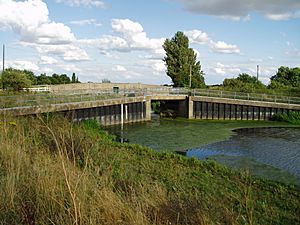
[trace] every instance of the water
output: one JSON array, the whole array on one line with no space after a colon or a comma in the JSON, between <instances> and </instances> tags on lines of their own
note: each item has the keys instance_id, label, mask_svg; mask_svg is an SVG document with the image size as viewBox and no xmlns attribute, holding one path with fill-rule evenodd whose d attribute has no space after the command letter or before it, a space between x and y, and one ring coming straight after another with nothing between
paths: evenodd
<instances>
[{"instance_id":1,"label":"water","mask_svg":"<svg viewBox=\"0 0 300 225\"><path fill-rule=\"evenodd\" d=\"M271 122L231 121L198 121L161 119L154 117L153 122L125 125L122 131L119 126L108 127L109 132L128 139L130 143L136 143L158 150L165 150L178 151L187 150L187 157L196 157L200 159L212 159L229 166L241 169L246 169L254 174L268 179L277 180L290 183L296 183L300 184L300 128L295 128L274 127L266 128L266 126L279 126ZM241 127L259 127L257 128L247 128L232 130Z\"/></svg>"},{"instance_id":2,"label":"water","mask_svg":"<svg viewBox=\"0 0 300 225\"><path fill-rule=\"evenodd\" d=\"M236 164L247 163L250 165L246 165L250 168L256 165L252 165L255 161L262 164L273 166L286 171L300 178L300 128L251 128L249 129L240 129L235 131L237 135L234 135L228 140L215 143L196 148L190 149L187 153L188 156L194 156L201 159L210 158L235 167L241 167L241 165L233 165Z\"/></svg>"}]
</instances>

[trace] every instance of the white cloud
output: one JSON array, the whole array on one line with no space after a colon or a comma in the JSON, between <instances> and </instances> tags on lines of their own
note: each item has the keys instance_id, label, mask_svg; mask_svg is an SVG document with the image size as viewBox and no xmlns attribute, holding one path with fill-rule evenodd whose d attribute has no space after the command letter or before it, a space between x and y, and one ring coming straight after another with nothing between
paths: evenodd
<instances>
[{"instance_id":1,"label":"white cloud","mask_svg":"<svg viewBox=\"0 0 300 225\"><path fill-rule=\"evenodd\" d=\"M58 23L54 22L49 19L49 12L46 4L41 0L14 1L10 0L2 0L0 3L0 28L11 30L20 36L21 44L34 47L41 53L50 53L60 55L64 60L73 61L88 60L89 58L86 51L74 45L76 39L70 28L62 23Z\"/></svg>"},{"instance_id":2,"label":"white cloud","mask_svg":"<svg viewBox=\"0 0 300 225\"><path fill-rule=\"evenodd\" d=\"M216 63L218 64L214 67L213 71L219 75L226 76L224 75L229 76L237 76L241 71L241 69L237 67L228 65L225 65L221 63Z\"/></svg>"},{"instance_id":3,"label":"white cloud","mask_svg":"<svg viewBox=\"0 0 300 225\"><path fill-rule=\"evenodd\" d=\"M120 65L115 65L112 69L112 71L117 72L124 72L128 70L124 67L125 66Z\"/></svg>"},{"instance_id":4,"label":"white cloud","mask_svg":"<svg viewBox=\"0 0 300 225\"><path fill-rule=\"evenodd\" d=\"M151 66L152 70L153 68L154 74L160 74L165 72L167 68L166 67L164 62L162 61L155 61L157 62L153 62Z\"/></svg>"},{"instance_id":5,"label":"white cloud","mask_svg":"<svg viewBox=\"0 0 300 225\"><path fill-rule=\"evenodd\" d=\"M57 64L58 62L55 58L47 56L41 56L41 59L40 64L45 65L50 65Z\"/></svg>"},{"instance_id":6,"label":"white cloud","mask_svg":"<svg viewBox=\"0 0 300 225\"><path fill-rule=\"evenodd\" d=\"M66 71L71 72L78 72L82 71L82 70L73 64L61 64L59 67Z\"/></svg>"},{"instance_id":7,"label":"white cloud","mask_svg":"<svg viewBox=\"0 0 300 225\"><path fill-rule=\"evenodd\" d=\"M33 34L31 33L25 36L23 36L23 41L29 42L33 42L39 44L67 44L71 43L75 41L75 37L70 28L61 23L58 23L52 22L50 23L42 24L41 26L37 27Z\"/></svg>"},{"instance_id":8,"label":"white cloud","mask_svg":"<svg viewBox=\"0 0 300 225\"><path fill-rule=\"evenodd\" d=\"M123 37L127 42L131 49L141 50L152 49L152 50L161 49L163 43L165 39L163 38L158 39L154 39L148 38L146 33L145 33L141 24L137 22L132 21L128 19L113 19L112 22L112 28L113 28L115 32L121 33Z\"/></svg>"},{"instance_id":9,"label":"white cloud","mask_svg":"<svg viewBox=\"0 0 300 225\"><path fill-rule=\"evenodd\" d=\"M218 41L216 42L211 39L206 33L199 30L189 30L191 31L186 31L184 32L185 34L189 39L191 43L201 44L205 44L209 46L213 51L218 53L233 54L239 54L240 52L240 50L238 46L236 45L228 44L223 41ZM198 56L199 58L199 52L196 52Z\"/></svg>"},{"instance_id":10,"label":"white cloud","mask_svg":"<svg viewBox=\"0 0 300 225\"><path fill-rule=\"evenodd\" d=\"M64 24L60 23L51 22L48 16L49 12L47 6L43 1L39 0L29 0L22 2L18 2L10 0L0 1L0 28L5 29L9 29L18 34L23 42L42 44L50 44L71 43L75 38L69 27L65 26Z\"/></svg>"},{"instance_id":11,"label":"white cloud","mask_svg":"<svg viewBox=\"0 0 300 225\"><path fill-rule=\"evenodd\" d=\"M270 19L280 20L283 19L296 18L300 9L300 0L270 0L266 1L256 0L247 1L247 2L239 0L214 0L210 1L204 0L181 0L186 10L196 13L210 15L225 17L230 18L234 18L234 20L238 20L242 17L246 17L253 12L257 12L265 16Z\"/></svg>"},{"instance_id":12,"label":"white cloud","mask_svg":"<svg viewBox=\"0 0 300 225\"><path fill-rule=\"evenodd\" d=\"M93 39L84 39L78 40L78 43L85 45L91 46L95 46L99 49L101 53L110 56L109 51L127 52L136 51L146 51L150 52L157 57L159 56L161 59L164 55L164 51L162 47L163 43L165 39L161 38L156 39L154 38L149 38L140 23L132 21L128 19L112 19L111 25L115 33L120 35L104 35L99 38Z\"/></svg>"},{"instance_id":13,"label":"white cloud","mask_svg":"<svg viewBox=\"0 0 300 225\"><path fill-rule=\"evenodd\" d=\"M206 33L199 30L192 30L190 31L186 31L184 32L185 34L189 39L191 43L206 44L210 41L210 39Z\"/></svg>"},{"instance_id":14,"label":"white cloud","mask_svg":"<svg viewBox=\"0 0 300 225\"><path fill-rule=\"evenodd\" d=\"M51 68L47 67L42 67L40 70L41 73L47 73L45 74L52 73L55 71Z\"/></svg>"},{"instance_id":15,"label":"white cloud","mask_svg":"<svg viewBox=\"0 0 300 225\"><path fill-rule=\"evenodd\" d=\"M240 50L237 45L228 44L222 41L216 41L218 42L211 41L210 44L212 50L219 53L234 54L239 54L240 52Z\"/></svg>"},{"instance_id":16,"label":"white cloud","mask_svg":"<svg viewBox=\"0 0 300 225\"><path fill-rule=\"evenodd\" d=\"M32 71L38 71L39 69L38 65L35 63L30 61L22 60L16 60L14 61L9 61L7 62L7 66L10 67L17 69L24 70L24 69Z\"/></svg>"},{"instance_id":17,"label":"white cloud","mask_svg":"<svg viewBox=\"0 0 300 225\"><path fill-rule=\"evenodd\" d=\"M293 14L289 12L285 12L287 13L273 14L266 14L266 17L272 20L288 20L292 18L293 18Z\"/></svg>"},{"instance_id":18,"label":"white cloud","mask_svg":"<svg viewBox=\"0 0 300 225\"><path fill-rule=\"evenodd\" d=\"M97 0L56 0L56 2L61 3L63 3L70 6L75 7L83 6L88 7L96 7L103 8L105 7L105 3L103 1Z\"/></svg>"},{"instance_id":19,"label":"white cloud","mask_svg":"<svg viewBox=\"0 0 300 225\"><path fill-rule=\"evenodd\" d=\"M103 25L102 24L96 21L98 20L94 19L86 19L84 20L80 20L72 21L69 23L76 25L82 26L87 25L93 25L98 27Z\"/></svg>"},{"instance_id":20,"label":"white cloud","mask_svg":"<svg viewBox=\"0 0 300 225\"><path fill-rule=\"evenodd\" d=\"M49 19L48 18L48 9L46 4L40 0L34 0L21 2L17 2L12 0L0 0L0 12L1 10L0 19L0 27L3 27L7 29L10 29L20 34L32 33L35 29L41 25L41 24L48 23Z\"/></svg>"},{"instance_id":21,"label":"white cloud","mask_svg":"<svg viewBox=\"0 0 300 225\"><path fill-rule=\"evenodd\" d=\"M78 43L91 46L94 46L100 49L100 51L106 54L109 52L107 51L118 51L122 52L129 51L129 46L126 40L120 37L109 35L103 35L102 37L94 39L84 39L78 40Z\"/></svg>"},{"instance_id":22,"label":"white cloud","mask_svg":"<svg viewBox=\"0 0 300 225\"><path fill-rule=\"evenodd\" d=\"M89 56L87 55L86 51L72 44L68 44L70 45L37 45L36 47L38 51L39 52L43 54L60 55L66 61L82 61L89 60Z\"/></svg>"}]
</instances>

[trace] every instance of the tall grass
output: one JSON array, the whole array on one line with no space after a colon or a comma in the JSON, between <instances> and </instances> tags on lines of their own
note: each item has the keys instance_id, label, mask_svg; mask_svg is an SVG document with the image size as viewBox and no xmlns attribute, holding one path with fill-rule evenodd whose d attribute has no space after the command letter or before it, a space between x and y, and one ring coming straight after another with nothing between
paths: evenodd
<instances>
[{"instance_id":1,"label":"tall grass","mask_svg":"<svg viewBox=\"0 0 300 225\"><path fill-rule=\"evenodd\" d=\"M248 173L242 173L228 169L213 162L202 162L193 158L189 159L172 153L158 153L151 150L137 145L121 144L113 142L112 138L104 132L96 122L92 121L82 124L73 124L62 118L54 116L42 118L6 118L0 126L0 224L136 224L280 224L295 224L300 223L299 215L300 197L299 187L295 187L266 181L251 177Z\"/></svg>"}]
</instances>

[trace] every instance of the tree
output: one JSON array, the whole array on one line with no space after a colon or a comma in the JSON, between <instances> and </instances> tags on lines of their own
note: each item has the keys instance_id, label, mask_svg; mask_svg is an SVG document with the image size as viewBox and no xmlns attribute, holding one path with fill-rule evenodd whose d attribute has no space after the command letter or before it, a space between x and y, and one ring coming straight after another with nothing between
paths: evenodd
<instances>
[{"instance_id":1,"label":"tree","mask_svg":"<svg viewBox=\"0 0 300 225\"><path fill-rule=\"evenodd\" d=\"M187 36L182 32L178 31L172 39L166 39L163 45L166 55L163 60L167 67L167 74L172 80L174 87L190 87L190 72L191 74L191 88L200 88L205 86L204 78L203 76L204 74L201 68L200 62L195 60L197 56L192 48L189 48L189 40Z\"/></svg>"},{"instance_id":2,"label":"tree","mask_svg":"<svg viewBox=\"0 0 300 225\"><path fill-rule=\"evenodd\" d=\"M241 74L239 74L238 78L237 76L237 80L243 82L243 83L254 84L259 83L260 81L259 82L255 76L250 76L249 74L243 73Z\"/></svg>"},{"instance_id":3,"label":"tree","mask_svg":"<svg viewBox=\"0 0 300 225\"><path fill-rule=\"evenodd\" d=\"M51 81L48 76L44 73L42 74L41 75L37 77L37 84L40 85L50 85L51 83Z\"/></svg>"},{"instance_id":4,"label":"tree","mask_svg":"<svg viewBox=\"0 0 300 225\"><path fill-rule=\"evenodd\" d=\"M23 70L23 71L26 75L26 77L30 80L32 85L36 85L37 83L37 78L33 72L28 70Z\"/></svg>"},{"instance_id":5,"label":"tree","mask_svg":"<svg viewBox=\"0 0 300 225\"><path fill-rule=\"evenodd\" d=\"M255 76L251 76L245 73L241 73L237 78L228 78L224 79L223 84L224 88L228 90L234 91L247 92L254 92L259 89L264 89L266 88L264 84L260 81L259 82Z\"/></svg>"},{"instance_id":6,"label":"tree","mask_svg":"<svg viewBox=\"0 0 300 225\"><path fill-rule=\"evenodd\" d=\"M276 87L283 86L300 87L300 69L299 67L293 68L285 67L281 66L276 73L277 74L271 77L271 82L270 87L272 88Z\"/></svg>"},{"instance_id":7,"label":"tree","mask_svg":"<svg viewBox=\"0 0 300 225\"><path fill-rule=\"evenodd\" d=\"M71 83L76 83L76 76L74 72L73 72L72 76Z\"/></svg>"},{"instance_id":8,"label":"tree","mask_svg":"<svg viewBox=\"0 0 300 225\"><path fill-rule=\"evenodd\" d=\"M55 73L50 77L49 78L49 79L52 85L62 84L61 83L60 75L59 75Z\"/></svg>"},{"instance_id":9,"label":"tree","mask_svg":"<svg viewBox=\"0 0 300 225\"><path fill-rule=\"evenodd\" d=\"M102 78L102 83L111 83L111 81L109 79L105 78L103 80Z\"/></svg>"},{"instance_id":10,"label":"tree","mask_svg":"<svg viewBox=\"0 0 300 225\"><path fill-rule=\"evenodd\" d=\"M25 72L23 71L11 68L9 68L5 70L2 75L2 80L3 88L6 89L10 89L15 91L19 91L23 89L31 86L31 80L29 79L28 78Z\"/></svg>"},{"instance_id":11,"label":"tree","mask_svg":"<svg viewBox=\"0 0 300 225\"><path fill-rule=\"evenodd\" d=\"M71 79L65 74L61 74L60 77L60 84L67 84L71 83Z\"/></svg>"}]
</instances>

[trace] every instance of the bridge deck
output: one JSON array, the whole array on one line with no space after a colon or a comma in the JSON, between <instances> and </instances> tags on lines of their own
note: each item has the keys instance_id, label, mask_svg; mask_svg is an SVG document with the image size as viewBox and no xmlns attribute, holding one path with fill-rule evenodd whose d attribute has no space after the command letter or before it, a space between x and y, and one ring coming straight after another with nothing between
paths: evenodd
<instances>
[{"instance_id":1,"label":"bridge deck","mask_svg":"<svg viewBox=\"0 0 300 225\"><path fill-rule=\"evenodd\" d=\"M35 95L13 96L0 96L0 113L11 113L17 115L35 114L49 112L54 112L72 110L115 105L154 100L161 101L181 101L186 100L189 96L191 101L198 101L216 103L227 104L244 105L260 107L280 108L300 111L300 98L296 98L281 96L274 96L263 94L257 94L241 93L221 91L203 90L171 89L167 88L163 88L161 89L148 89L136 91L124 91L118 94L110 92L95 93L76 95L55 95L51 94Z\"/></svg>"}]
</instances>

